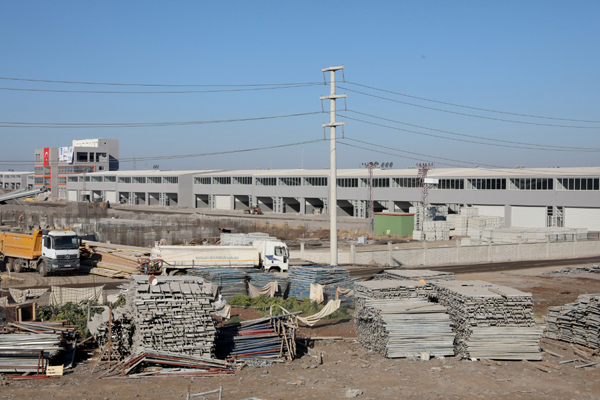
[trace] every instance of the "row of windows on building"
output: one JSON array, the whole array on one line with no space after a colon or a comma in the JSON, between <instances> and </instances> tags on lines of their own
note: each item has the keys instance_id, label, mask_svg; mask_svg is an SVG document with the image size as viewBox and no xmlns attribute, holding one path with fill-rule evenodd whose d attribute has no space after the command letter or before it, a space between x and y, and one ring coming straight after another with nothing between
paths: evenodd
<instances>
[{"instance_id":1,"label":"row of windows on building","mask_svg":"<svg viewBox=\"0 0 600 400\"><path fill-rule=\"evenodd\" d=\"M148 183L153 184L178 184L178 177L166 177L118 177L118 183L127 184L144 184ZM85 179L86 182L101 183L113 183L117 182L117 176L86 176ZM67 178L69 183L83 182L84 178L83 176L71 176Z\"/></svg>"},{"instance_id":2,"label":"row of windows on building","mask_svg":"<svg viewBox=\"0 0 600 400\"><path fill-rule=\"evenodd\" d=\"M58 174L77 173L91 173L95 172L95 166L77 166L74 165L70 166L58 166ZM35 166L34 169L35 174L39 174L50 175L52 166Z\"/></svg>"},{"instance_id":3,"label":"row of windows on building","mask_svg":"<svg viewBox=\"0 0 600 400\"><path fill-rule=\"evenodd\" d=\"M16 175L12 174L14 175L0 175L0 180L5 179L17 179L21 178L21 175Z\"/></svg>"},{"instance_id":4,"label":"row of windows on building","mask_svg":"<svg viewBox=\"0 0 600 400\"><path fill-rule=\"evenodd\" d=\"M510 178L507 186L507 178L472 178L468 179L439 179L437 184L432 185L432 189L471 190L554 190L554 178ZM328 177L257 177L256 186L328 186ZM600 178L557 178L557 190L600 190ZM394 187L403 188L418 188L422 185L420 178L373 178L373 187L378 188ZM233 184L252 185L252 177L194 177L194 184L207 185L229 185ZM118 177L118 183L127 184L131 183L138 184L178 184L178 177ZM337 186L343 188L369 187L369 178L337 178ZM117 176L85 176L85 182L117 182ZM68 182L83 182L83 176L69 176ZM67 181L67 177L60 177L58 183L63 185ZM35 184L42 184L41 178L35 178Z\"/></svg>"}]
</instances>

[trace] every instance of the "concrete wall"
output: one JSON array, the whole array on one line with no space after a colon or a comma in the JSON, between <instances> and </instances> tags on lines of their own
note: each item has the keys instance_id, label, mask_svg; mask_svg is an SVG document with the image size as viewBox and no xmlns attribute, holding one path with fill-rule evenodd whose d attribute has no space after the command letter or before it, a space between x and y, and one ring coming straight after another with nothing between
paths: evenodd
<instances>
[{"instance_id":1,"label":"concrete wall","mask_svg":"<svg viewBox=\"0 0 600 400\"><path fill-rule=\"evenodd\" d=\"M453 265L481 263L555 259L563 259L587 257L600 255L600 240L587 240L576 242L559 242L485 245L473 246L450 246L429 248L425 247L405 249L369 251L345 251L339 253L339 263L347 263L368 264L373 261L382 265L415 267L420 266ZM300 258L320 264L329 264L329 253L321 251L291 251L291 258Z\"/></svg>"}]
</instances>

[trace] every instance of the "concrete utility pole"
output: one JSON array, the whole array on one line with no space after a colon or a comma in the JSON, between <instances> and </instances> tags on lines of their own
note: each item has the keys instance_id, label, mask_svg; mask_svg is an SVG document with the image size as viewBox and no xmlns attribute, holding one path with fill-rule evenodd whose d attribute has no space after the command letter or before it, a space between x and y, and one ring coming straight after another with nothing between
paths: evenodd
<instances>
[{"instance_id":1,"label":"concrete utility pole","mask_svg":"<svg viewBox=\"0 0 600 400\"><path fill-rule=\"evenodd\" d=\"M330 122L327 124L323 124L323 127L330 127L330 180L329 185L330 189L329 204L330 228L330 264L334 266L338 264L337 237L337 171L336 148L336 127L344 125L344 122L336 122L336 100L339 98L346 98L346 95L336 95L335 78L335 71L344 69L344 66L339 66L322 69L323 73L330 71L330 96L320 96L321 100L330 99Z\"/></svg>"}]
</instances>

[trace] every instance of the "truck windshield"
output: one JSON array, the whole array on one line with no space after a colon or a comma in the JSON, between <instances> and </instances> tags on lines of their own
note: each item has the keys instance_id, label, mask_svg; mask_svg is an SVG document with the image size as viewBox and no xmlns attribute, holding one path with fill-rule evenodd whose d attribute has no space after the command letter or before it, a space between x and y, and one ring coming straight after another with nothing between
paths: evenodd
<instances>
[{"instance_id":1,"label":"truck windshield","mask_svg":"<svg viewBox=\"0 0 600 400\"><path fill-rule=\"evenodd\" d=\"M276 247L274 248L275 256L284 256L285 254L285 248L283 247Z\"/></svg>"},{"instance_id":2,"label":"truck windshield","mask_svg":"<svg viewBox=\"0 0 600 400\"><path fill-rule=\"evenodd\" d=\"M77 249L79 248L78 244L78 240L77 236L56 236L58 237L53 237L54 244L54 248L58 250L64 250Z\"/></svg>"}]
</instances>

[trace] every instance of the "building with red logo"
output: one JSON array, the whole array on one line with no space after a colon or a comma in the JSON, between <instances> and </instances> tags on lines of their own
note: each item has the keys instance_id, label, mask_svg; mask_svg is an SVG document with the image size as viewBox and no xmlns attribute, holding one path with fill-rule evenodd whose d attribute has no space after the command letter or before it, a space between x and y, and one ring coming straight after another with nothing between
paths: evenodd
<instances>
[{"instance_id":1,"label":"building with red logo","mask_svg":"<svg viewBox=\"0 0 600 400\"><path fill-rule=\"evenodd\" d=\"M48 147L35 150L34 187L44 186L50 189L51 196L66 199L67 195L66 185L68 175L77 174L119 170L119 139L93 139L73 140L72 145L65 147Z\"/></svg>"}]
</instances>

